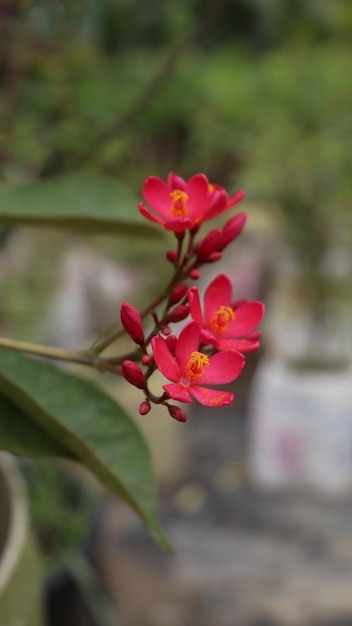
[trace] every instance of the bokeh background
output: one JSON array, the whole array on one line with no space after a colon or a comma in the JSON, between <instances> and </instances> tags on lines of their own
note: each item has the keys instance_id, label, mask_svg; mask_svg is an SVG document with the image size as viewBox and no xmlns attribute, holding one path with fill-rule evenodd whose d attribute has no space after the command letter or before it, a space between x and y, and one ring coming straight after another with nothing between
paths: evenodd
<instances>
[{"instance_id":1,"label":"bokeh background","mask_svg":"<svg viewBox=\"0 0 352 626\"><path fill-rule=\"evenodd\" d=\"M230 274L237 298L262 299L267 305L262 350L248 356L243 376L234 384L235 405L217 412L192 405L187 425L177 424L157 410L138 421L151 444L160 492L160 515L176 553L173 557L162 554L130 511L94 484L89 476L69 464L20 462L28 484L32 521L43 556L47 601L47 626L267 626L304 625L335 626L352 624L352 388L351 384L352 218L351 208L352 124L352 6L350 0L148 0L0 0L0 176L2 183L42 182L42 206L59 203L61 185L70 185L72 202L80 202L87 177L94 179L104 199L108 176L122 184L137 204L145 177L174 171L186 178L200 171L232 192L243 187L247 195L240 208L249 214L245 232L219 264L202 272L201 289L219 271ZM139 307L155 295L170 269L163 259L168 240L149 240L14 226L2 227L0 245L0 325L2 335L74 348L82 348L117 317L120 304L127 299ZM107 375L102 382L135 416L139 410L137 392ZM8 201L0 185L0 202Z\"/></svg>"}]
</instances>

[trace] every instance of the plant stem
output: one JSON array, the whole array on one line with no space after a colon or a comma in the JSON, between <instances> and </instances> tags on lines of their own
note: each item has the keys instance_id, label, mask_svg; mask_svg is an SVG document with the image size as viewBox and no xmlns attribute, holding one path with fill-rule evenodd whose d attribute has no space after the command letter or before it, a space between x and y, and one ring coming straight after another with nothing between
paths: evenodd
<instances>
[{"instance_id":1,"label":"plant stem","mask_svg":"<svg viewBox=\"0 0 352 626\"><path fill-rule=\"evenodd\" d=\"M74 351L22 341L18 341L7 338L0 337L0 347L10 348L10 349L24 352L52 359L82 364L90 366L101 365L102 368L106 369L103 360L99 364L99 359L84 352L78 351Z\"/></svg>"}]
</instances>

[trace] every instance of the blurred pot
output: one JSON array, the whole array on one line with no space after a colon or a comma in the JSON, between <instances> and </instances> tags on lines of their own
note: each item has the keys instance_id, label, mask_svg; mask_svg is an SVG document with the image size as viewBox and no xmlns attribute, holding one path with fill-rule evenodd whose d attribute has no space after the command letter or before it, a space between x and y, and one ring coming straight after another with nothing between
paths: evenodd
<instances>
[{"instance_id":1,"label":"blurred pot","mask_svg":"<svg viewBox=\"0 0 352 626\"><path fill-rule=\"evenodd\" d=\"M0 452L0 624L4 626L43 626L42 586L40 562L34 541L29 528L29 520L25 489L14 458L5 452Z\"/></svg>"}]
</instances>

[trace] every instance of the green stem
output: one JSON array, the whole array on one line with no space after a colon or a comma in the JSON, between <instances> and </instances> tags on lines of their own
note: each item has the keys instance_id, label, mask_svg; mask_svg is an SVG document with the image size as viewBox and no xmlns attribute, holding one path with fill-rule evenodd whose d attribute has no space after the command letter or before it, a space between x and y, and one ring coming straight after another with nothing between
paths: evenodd
<instances>
[{"instance_id":1,"label":"green stem","mask_svg":"<svg viewBox=\"0 0 352 626\"><path fill-rule=\"evenodd\" d=\"M107 370L117 374L120 373L118 369L103 359L98 358L94 356L81 351L75 351L27 342L14 340L7 338L0 337L0 347L3 347L47 358L80 364L97 368L102 371Z\"/></svg>"}]
</instances>

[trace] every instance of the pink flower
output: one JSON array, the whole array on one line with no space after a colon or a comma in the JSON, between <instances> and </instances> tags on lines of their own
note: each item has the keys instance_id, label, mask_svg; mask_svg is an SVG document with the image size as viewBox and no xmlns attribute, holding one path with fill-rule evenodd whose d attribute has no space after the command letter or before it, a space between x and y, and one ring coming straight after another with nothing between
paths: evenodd
<instances>
[{"instance_id":1,"label":"pink flower","mask_svg":"<svg viewBox=\"0 0 352 626\"><path fill-rule=\"evenodd\" d=\"M191 321L183 328L177 341L174 356L169 349L166 341L159 335L151 339L155 362L162 374L173 383L162 386L170 398L180 402L191 403L193 395L202 405L211 406L229 405L232 401L235 394L228 391L209 389L203 385L211 385L224 384L235 380L241 373L244 363L244 357L240 353L231 351L218 353L210 357L198 351L200 336L200 328L196 321Z\"/></svg>"},{"instance_id":2,"label":"pink flower","mask_svg":"<svg viewBox=\"0 0 352 626\"><path fill-rule=\"evenodd\" d=\"M170 173L166 182L159 177L151 176L146 179L143 188L143 195L146 202L151 208L151 210L140 202L138 206L139 210L144 217L163 226L167 230L179 232L198 227L201 223L218 215L238 202L244 196L243 192L239 192L230 198L225 190L218 185L210 184L205 174L196 174L186 181L174 173Z\"/></svg>"},{"instance_id":3,"label":"pink flower","mask_svg":"<svg viewBox=\"0 0 352 626\"><path fill-rule=\"evenodd\" d=\"M204 316L203 316L197 287L191 287L188 293L191 315L201 328L201 342L211 344L221 350L237 350L241 352L249 352L255 350L259 347L259 331L253 332L264 316L264 304L258 301L240 301L238 307L235 302L231 307L232 287L230 279L222 273L212 281L207 288L204 295Z\"/></svg>"}]
</instances>

